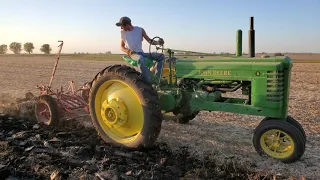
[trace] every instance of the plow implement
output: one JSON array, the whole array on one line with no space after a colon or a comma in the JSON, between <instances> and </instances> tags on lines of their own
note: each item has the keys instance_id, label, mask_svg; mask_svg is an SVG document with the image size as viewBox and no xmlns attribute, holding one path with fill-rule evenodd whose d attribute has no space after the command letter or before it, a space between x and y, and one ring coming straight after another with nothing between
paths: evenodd
<instances>
[{"instance_id":1,"label":"plow implement","mask_svg":"<svg viewBox=\"0 0 320 180\"><path fill-rule=\"evenodd\" d=\"M48 85L41 85L36 87L40 90L39 100L36 105L35 110L36 116L39 122L45 123L47 125L57 125L60 119L64 117L68 120L75 119L81 117L89 116L88 106L87 105L87 95L90 89L89 83L85 83L81 88L77 89L73 81L68 81L68 87L66 91L64 91L63 87L54 91L51 86L53 81L63 45L63 41L57 41L62 43L58 46L59 50L57 54L55 59L56 59L55 63L50 80ZM74 111L80 109L85 110L86 114L78 115L78 113L74 113Z\"/></svg>"}]
</instances>

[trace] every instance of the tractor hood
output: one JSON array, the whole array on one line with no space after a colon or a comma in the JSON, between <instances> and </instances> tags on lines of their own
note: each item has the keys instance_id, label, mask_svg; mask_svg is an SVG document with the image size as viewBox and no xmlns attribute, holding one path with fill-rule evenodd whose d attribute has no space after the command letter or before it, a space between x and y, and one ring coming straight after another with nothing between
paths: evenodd
<instances>
[{"instance_id":1,"label":"tractor hood","mask_svg":"<svg viewBox=\"0 0 320 180\"><path fill-rule=\"evenodd\" d=\"M256 58L247 58L243 57L239 58L231 57L222 57L214 59L203 59L199 60L191 59L178 59L176 62L175 71L177 78L201 78L205 77L209 78L209 76L216 77L223 77L228 79L232 77L235 78L244 80L253 76L256 76L256 74L261 74L266 73L269 71L282 71L285 69L291 69L292 61L289 57L285 56L278 56L280 57Z\"/></svg>"}]
</instances>

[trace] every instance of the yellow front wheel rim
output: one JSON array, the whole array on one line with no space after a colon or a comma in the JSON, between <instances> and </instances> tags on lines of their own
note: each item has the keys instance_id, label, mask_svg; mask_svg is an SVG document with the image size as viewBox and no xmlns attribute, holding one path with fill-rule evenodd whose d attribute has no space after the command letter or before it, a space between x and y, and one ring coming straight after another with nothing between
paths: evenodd
<instances>
[{"instance_id":1,"label":"yellow front wheel rim","mask_svg":"<svg viewBox=\"0 0 320 180\"><path fill-rule=\"evenodd\" d=\"M294 151L295 145L293 139L286 133L280 130L269 130L262 134L261 138L260 139L260 144L263 150L269 155L276 158L285 158L290 156Z\"/></svg>"},{"instance_id":2,"label":"yellow front wheel rim","mask_svg":"<svg viewBox=\"0 0 320 180\"><path fill-rule=\"evenodd\" d=\"M99 88L96 95L95 100L95 112L97 116L98 122L103 130L110 138L119 143L125 144L133 142L139 135L143 127L144 121L144 117L142 104L139 97L135 91L126 83L122 81L118 80L110 80L103 83Z\"/></svg>"}]
</instances>

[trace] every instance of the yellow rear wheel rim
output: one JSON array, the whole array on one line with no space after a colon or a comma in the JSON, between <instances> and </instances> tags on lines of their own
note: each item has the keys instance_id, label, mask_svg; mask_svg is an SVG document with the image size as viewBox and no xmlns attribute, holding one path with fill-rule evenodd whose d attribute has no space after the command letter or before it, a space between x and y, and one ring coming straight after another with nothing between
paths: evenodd
<instances>
[{"instance_id":1,"label":"yellow rear wheel rim","mask_svg":"<svg viewBox=\"0 0 320 180\"><path fill-rule=\"evenodd\" d=\"M122 81L118 80L111 80L105 82L101 85L97 91L95 98L95 112L97 116L97 120L105 134L107 134L110 138L119 143L125 144L133 142L139 135L143 127L144 121L144 117L142 105L140 99L135 91L126 83Z\"/></svg>"},{"instance_id":2,"label":"yellow rear wheel rim","mask_svg":"<svg viewBox=\"0 0 320 180\"><path fill-rule=\"evenodd\" d=\"M280 130L269 130L262 134L261 138L260 139L260 144L263 150L269 155L276 158L286 158L290 156L294 151L295 144L294 143L293 139L286 133Z\"/></svg>"}]
</instances>

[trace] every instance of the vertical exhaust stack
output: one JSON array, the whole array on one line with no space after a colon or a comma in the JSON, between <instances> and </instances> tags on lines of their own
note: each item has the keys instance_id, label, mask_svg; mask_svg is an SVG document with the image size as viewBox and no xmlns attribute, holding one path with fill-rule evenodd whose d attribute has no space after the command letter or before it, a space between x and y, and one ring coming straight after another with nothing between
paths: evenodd
<instances>
[{"instance_id":1,"label":"vertical exhaust stack","mask_svg":"<svg viewBox=\"0 0 320 180\"><path fill-rule=\"evenodd\" d=\"M240 29L238 29L236 35L236 56L238 57L242 56L242 30Z\"/></svg>"},{"instance_id":2,"label":"vertical exhaust stack","mask_svg":"<svg viewBox=\"0 0 320 180\"><path fill-rule=\"evenodd\" d=\"M255 57L255 37L254 22L254 17L250 17L250 28L248 33L249 41L249 57Z\"/></svg>"}]
</instances>

